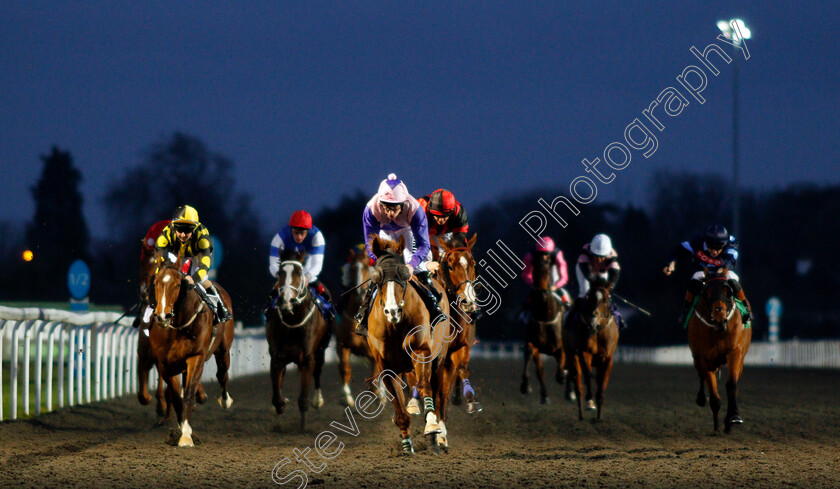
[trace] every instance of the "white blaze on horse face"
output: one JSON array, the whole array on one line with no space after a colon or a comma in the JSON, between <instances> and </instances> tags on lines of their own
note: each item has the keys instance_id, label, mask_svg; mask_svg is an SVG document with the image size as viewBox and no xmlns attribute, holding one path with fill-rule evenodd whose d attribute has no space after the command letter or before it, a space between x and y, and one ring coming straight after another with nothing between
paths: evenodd
<instances>
[{"instance_id":1,"label":"white blaze on horse face","mask_svg":"<svg viewBox=\"0 0 840 489\"><path fill-rule=\"evenodd\" d=\"M475 303L477 299L474 289L473 284L468 282L465 286L464 294L464 298L467 306L474 310L475 310ZM463 268L465 273L465 277L469 277L468 264L467 258L462 256L459 261ZM472 312L471 310L466 312Z\"/></svg>"},{"instance_id":2,"label":"white blaze on horse face","mask_svg":"<svg viewBox=\"0 0 840 489\"><path fill-rule=\"evenodd\" d=\"M287 264L283 266L283 270L285 275L285 281L283 287L283 298L284 308L291 309L291 301L294 295L291 282L292 280L292 275L294 267L292 264Z\"/></svg>"},{"instance_id":3,"label":"white blaze on horse face","mask_svg":"<svg viewBox=\"0 0 840 489\"><path fill-rule=\"evenodd\" d=\"M399 322L401 316L398 305L395 298L394 286L394 282L388 282L386 289L386 300L384 310L385 315L389 322L394 323Z\"/></svg>"}]
</instances>

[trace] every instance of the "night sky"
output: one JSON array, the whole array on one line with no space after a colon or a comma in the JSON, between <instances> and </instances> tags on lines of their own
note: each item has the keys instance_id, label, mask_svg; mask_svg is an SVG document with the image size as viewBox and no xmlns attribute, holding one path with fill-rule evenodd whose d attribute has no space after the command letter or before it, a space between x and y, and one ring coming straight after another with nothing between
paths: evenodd
<instances>
[{"instance_id":1,"label":"night sky","mask_svg":"<svg viewBox=\"0 0 840 489\"><path fill-rule=\"evenodd\" d=\"M769 190L800 182L840 183L840 99L840 11L835 2L586 2L366 2L85 2L84 6L36 0L0 3L0 166L3 171L0 220L27 221L35 214L30 191L43 168L39 157L55 145L71 152L84 177L85 215L95 236L103 236L105 217L102 195L125 169L137 164L146 148L177 131L192 135L235 162L236 188L252 195L265 229L273 229L299 207L315 212L358 188L371 195L388 172L396 172L415 197L446 186L470 209L497 198L537 188L564 188L585 170L579 161L599 157L610 142L623 140L624 128L669 85L684 91L675 78L688 64L700 65L688 49L716 42L718 20L740 17L752 31L749 61L740 56L741 178L746 188ZM598 200L645 205L652 171L665 169L731 175L733 66L719 62L720 76L709 76L702 105L692 98L679 117L665 117L657 151L646 159L638 151L610 185L599 185Z\"/></svg>"}]
</instances>

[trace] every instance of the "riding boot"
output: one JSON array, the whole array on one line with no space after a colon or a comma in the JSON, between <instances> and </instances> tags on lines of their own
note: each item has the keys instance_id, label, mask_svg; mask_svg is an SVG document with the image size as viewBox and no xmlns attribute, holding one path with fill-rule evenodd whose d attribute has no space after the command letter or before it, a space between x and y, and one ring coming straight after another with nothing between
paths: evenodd
<instances>
[{"instance_id":1,"label":"riding boot","mask_svg":"<svg viewBox=\"0 0 840 489\"><path fill-rule=\"evenodd\" d=\"M687 291L685 298L684 306L680 316L677 323L681 326L685 325L688 315L693 303L694 296L691 291Z\"/></svg>"},{"instance_id":2,"label":"riding boot","mask_svg":"<svg viewBox=\"0 0 840 489\"><path fill-rule=\"evenodd\" d=\"M751 321L752 317L752 313L750 304L745 295L743 289L739 289L735 294L735 298L743 303L747 310L745 314L743 315L742 320L743 323L747 323Z\"/></svg>"},{"instance_id":3,"label":"riding boot","mask_svg":"<svg viewBox=\"0 0 840 489\"><path fill-rule=\"evenodd\" d=\"M277 304L277 300L279 296L278 292L276 288L272 288L270 293L269 298L263 307L263 314L266 318L272 310L276 308Z\"/></svg>"},{"instance_id":4,"label":"riding boot","mask_svg":"<svg viewBox=\"0 0 840 489\"><path fill-rule=\"evenodd\" d=\"M423 284L427 287L434 297L436 301L440 301L442 296L436 289L432 280L430 272L426 271L420 271L415 273L415 275L419 280Z\"/></svg>"},{"instance_id":5,"label":"riding boot","mask_svg":"<svg viewBox=\"0 0 840 489\"><path fill-rule=\"evenodd\" d=\"M367 323L369 314L370 306L374 293L377 288L377 284L371 284L366 291L357 313L354 317L355 322L356 320L355 334L366 337L368 334Z\"/></svg>"},{"instance_id":6,"label":"riding boot","mask_svg":"<svg viewBox=\"0 0 840 489\"><path fill-rule=\"evenodd\" d=\"M211 297L213 302L215 303L214 314L216 320L216 324L230 320L232 316L226 307L220 295L214 286L211 283L206 289L208 297Z\"/></svg>"},{"instance_id":7,"label":"riding boot","mask_svg":"<svg viewBox=\"0 0 840 489\"><path fill-rule=\"evenodd\" d=\"M421 286L416 288L416 290L421 291L420 295L430 314L430 323L433 325L435 321L443 312L439 302L440 297L435 293L437 292L431 284L431 280L427 272L421 272L421 274L417 274ZM425 277L421 276L425 273Z\"/></svg>"}]
</instances>

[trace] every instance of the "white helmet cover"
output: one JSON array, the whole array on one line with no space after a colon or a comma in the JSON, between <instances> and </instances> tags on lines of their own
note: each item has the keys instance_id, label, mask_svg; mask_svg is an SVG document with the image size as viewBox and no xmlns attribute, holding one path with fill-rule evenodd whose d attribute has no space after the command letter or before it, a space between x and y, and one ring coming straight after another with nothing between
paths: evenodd
<instances>
[{"instance_id":1,"label":"white helmet cover","mask_svg":"<svg viewBox=\"0 0 840 489\"><path fill-rule=\"evenodd\" d=\"M606 257L606 256L610 255L613 250L610 237L605 234L599 234L594 237L590 245L590 250L593 254Z\"/></svg>"}]
</instances>

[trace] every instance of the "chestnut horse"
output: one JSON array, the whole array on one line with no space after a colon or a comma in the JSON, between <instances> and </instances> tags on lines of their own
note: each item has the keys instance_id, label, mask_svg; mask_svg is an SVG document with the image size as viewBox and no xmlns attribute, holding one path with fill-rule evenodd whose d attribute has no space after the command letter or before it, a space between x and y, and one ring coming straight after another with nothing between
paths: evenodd
<instances>
[{"instance_id":1,"label":"chestnut horse","mask_svg":"<svg viewBox=\"0 0 840 489\"><path fill-rule=\"evenodd\" d=\"M338 366L343 385L343 391L342 404L353 407L355 402L350 385L352 373L350 362L351 353L355 355L369 359L373 369L373 358L367 340L364 336L354 334L355 326L355 321L354 317L359 308L366 289L366 284L369 280L370 276L369 258L364 251L352 250L351 260L349 264L349 287L353 287L342 296L341 307L341 319L336 326L336 345L338 357Z\"/></svg>"},{"instance_id":2,"label":"chestnut horse","mask_svg":"<svg viewBox=\"0 0 840 489\"><path fill-rule=\"evenodd\" d=\"M455 337L448 317L449 305L444 298L440 303L444 315L438 318L433 330L430 324L430 315L421 297L410 281L415 279L402 259L405 242L404 236L397 243L372 236L371 251L378 258L371 274L372 281L378 286L377 296L373 298L368 321L368 342L374 358L375 372L393 372L392 376L380 376L395 410L394 422L400 430L403 452L413 455L414 449L409 433L410 417L406 409L402 383L395 375L411 373L415 376L417 388L423 400L425 425L424 434L429 439L429 448L434 452L448 445L445 419L448 391L455 368L448 360L448 343ZM441 283L436 283L437 290L445 298L445 291Z\"/></svg>"},{"instance_id":3,"label":"chestnut horse","mask_svg":"<svg viewBox=\"0 0 840 489\"><path fill-rule=\"evenodd\" d=\"M325 358L325 351L330 340L332 326L320 312L303 271L305 253L285 250L282 255L275 287L279 305L270 311L267 317L265 329L271 359L270 370L273 394L272 403L278 415L282 415L289 400L284 397L282 391L287 365L292 362L297 366L300 377L300 390L298 398L298 406L301 416L300 425L301 431L306 429L306 416L309 406L307 402L311 383L314 378L315 390L311 403L316 410L322 407L324 402L320 386L320 378Z\"/></svg>"},{"instance_id":4,"label":"chestnut horse","mask_svg":"<svg viewBox=\"0 0 840 489\"><path fill-rule=\"evenodd\" d=\"M475 262L472 251L478 235L474 234L469 240L459 239L451 241L437 240L444 253L436 259L440 264L440 274L443 279L447 296L454 299L458 307L453 318L455 322L456 336L449 345L448 351L452 362L457 370L450 390L454 389L453 404L460 405L463 397L467 402L466 414L475 414L483 410L469 381L469 364L471 348L475 341L475 323L471 315L477 311L477 298L474 285L476 279ZM458 383L463 387L460 391Z\"/></svg>"},{"instance_id":5,"label":"chestnut horse","mask_svg":"<svg viewBox=\"0 0 840 489\"><path fill-rule=\"evenodd\" d=\"M610 297L611 289L601 284L596 284L589 291L585 297L577 299L582 302L573 318L567 318L572 322L563 331L563 339L566 355L566 367L574 383L578 404L579 420L583 420L582 380L586 382L586 393L587 409L597 409L597 420L601 419L604 397L613 364L613 355L618 344L619 334L615 316L610 307ZM595 397L596 403L592 403L591 376L593 365L596 369L597 391Z\"/></svg>"},{"instance_id":6,"label":"chestnut horse","mask_svg":"<svg viewBox=\"0 0 840 489\"><path fill-rule=\"evenodd\" d=\"M736 398L737 394L737 385L743 370L743 362L751 342L752 329L743 324L741 313L735 302L733 290L727 278L727 270L724 268L711 275L704 269L705 281L696 303L696 307L688 322L687 331L689 345L700 381L696 402L701 407L705 405L706 399L704 384L708 387L710 396L709 403L712 410L715 434L719 434L719 412L721 404L721 397L718 392L716 372L723 364L727 365L727 412L724 420L725 432L729 433L732 425L744 423L739 415Z\"/></svg>"},{"instance_id":7,"label":"chestnut horse","mask_svg":"<svg viewBox=\"0 0 840 489\"><path fill-rule=\"evenodd\" d=\"M533 287L529 295L527 304L530 314L526 329L525 343L523 347L524 363L520 388L521 393L526 394L530 392L528 373L529 362L533 359L540 388L540 403L545 404L549 403L541 354L554 357L557 363L555 380L562 385L566 384L565 394L567 399L573 400L571 384L567 377L566 365L562 334L564 315L567 308L551 291L552 277L551 270L553 259L549 253L538 253L533 256Z\"/></svg>"},{"instance_id":8,"label":"chestnut horse","mask_svg":"<svg viewBox=\"0 0 840 489\"><path fill-rule=\"evenodd\" d=\"M230 362L230 350L234 334L234 323L232 319L214 326L214 314L196 290L199 285L190 286L184 279L185 273L180 270L180 260L173 260L174 256L170 255L170 260L163 263L155 276L154 283L156 304L149 339L152 353L156 361L157 369L167 383L166 396L174 408L181 433L177 446L193 446L192 429L189 423L195 404L205 363L211 355L215 356L217 368L216 376L221 388L221 396L218 400L222 408L229 408L233 401L227 390L228 373ZM229 295L219 284L215 283L216 288L229 311L233 311ZM185 373L182 391L180 375Z\"/></svg>"}]
</instances>

